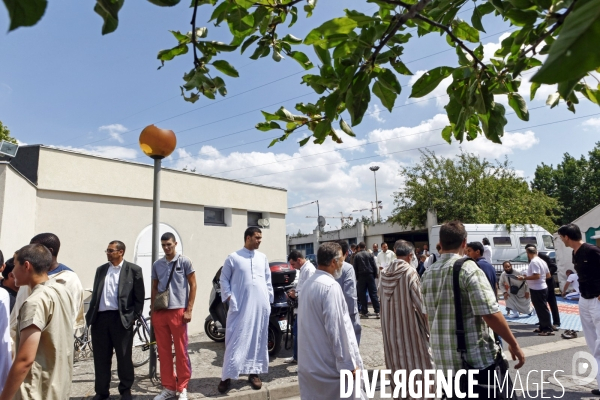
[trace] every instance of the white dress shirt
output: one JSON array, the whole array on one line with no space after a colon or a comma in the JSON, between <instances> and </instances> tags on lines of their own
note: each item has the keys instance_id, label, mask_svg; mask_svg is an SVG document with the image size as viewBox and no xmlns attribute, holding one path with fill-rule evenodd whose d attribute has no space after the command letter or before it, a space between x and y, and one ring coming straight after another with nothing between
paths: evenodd
<instances>
[{"instance_id":1,"label":"white dress shirt","mask_svg":"<svg viewBox=\"0 0 600 400\"><path fill-rule=\"evenodd\" d=\"M388 265L392 263L392 261L396 259L396 256L394 252L388 249L386 252L380 251L376 258L376 262L378 267L386 269Z\"/></svg>"},{"instance_id":2,"label":"white dress shirt","mask_svg":"<svg viewBox=\"0 0 600 400\"><path fill-rule=\"evenodd\" d=\"M118 294L119 280L122 267L124 260L122 260L121 263L116 266L109 262L109 267L106 274L103 290L99 305L99 310L100 312L112 310L118 310Z\"/></svg>"}]
</instances>

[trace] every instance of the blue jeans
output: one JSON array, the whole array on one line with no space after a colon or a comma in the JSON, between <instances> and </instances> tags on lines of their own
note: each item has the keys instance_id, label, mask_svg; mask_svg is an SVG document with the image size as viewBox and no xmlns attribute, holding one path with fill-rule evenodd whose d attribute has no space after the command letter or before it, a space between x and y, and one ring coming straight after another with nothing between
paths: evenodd
<instances>
[{"instance_id":1,"label":"blue jeans","mask_svg":"<svg viewBox=\"0 0 600 400\"><path fill-rule=\"evenodd\" d=\"M298 320L296 315L292 329L292 333L294 338L293 351L293 357L297 362L297 324Z\"/></svg>"}]
</instances>

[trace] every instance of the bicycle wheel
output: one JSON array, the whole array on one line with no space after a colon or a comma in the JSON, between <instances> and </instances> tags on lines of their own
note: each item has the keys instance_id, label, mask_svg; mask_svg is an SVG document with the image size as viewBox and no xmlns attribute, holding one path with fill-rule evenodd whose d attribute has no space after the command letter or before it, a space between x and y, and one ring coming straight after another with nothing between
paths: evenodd
<instances>
[{"instance_id":1,"label":"bicycle wheel","mask_svg":"<svg viewBox=\"0 0 600 400\"><path fill-rule=\"evenodd\" d=\"M133 344L132 351L132 360L134 367L138 367L146 364L149 360L150 354L149 350L150 344L150 333L143 324L137 321L134 330ZM146 324L149 324L149 318L145 318Z\"/></svg>"}]
</instances>

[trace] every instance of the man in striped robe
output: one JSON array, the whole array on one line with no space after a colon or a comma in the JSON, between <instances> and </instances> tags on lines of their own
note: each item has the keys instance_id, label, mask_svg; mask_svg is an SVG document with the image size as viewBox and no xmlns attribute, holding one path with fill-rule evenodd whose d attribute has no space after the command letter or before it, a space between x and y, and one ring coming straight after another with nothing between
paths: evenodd
<instances>
[{"instance_id":1,"label":"man in striped robe","mask_svg":"<svg viewBox=\"0 0 600 400\"><path fill-rule=\"evenodd\" d=\"M393 247L397 258L381 273L379 293L381 308L381 320L386 368L392 370L392 374L397 370L406 370L407 374L416 369L424 370L435 368L431 351L429 345L429 327L422 303L420 281L418 273L410 263L414 255L414 249L411 244L403 240L398 240ZM434 393L434 388L428 388L429 393ZM416 379L423 379L422 375ZM392 391L394 387L392 379Z\"/></svg>"}]
</instances>

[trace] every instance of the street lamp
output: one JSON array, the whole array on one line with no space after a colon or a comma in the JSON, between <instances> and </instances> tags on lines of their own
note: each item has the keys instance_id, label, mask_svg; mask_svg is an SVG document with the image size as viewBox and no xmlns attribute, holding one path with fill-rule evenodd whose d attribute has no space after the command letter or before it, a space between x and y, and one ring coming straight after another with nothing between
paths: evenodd
<instances>
[{"instance_id":1,"label":"street lamp","mask_svg":"<svg viewBox=\"0 0 600 400\"><path fill-rule=\"evenodd\" d=\"M377 196L377 192L376 175L376 171L378 171L380 167L378 166L372 166L371 165L370 170L374 172L375 184L376 205L377 211L377 222L380 222L380 217L379 204Z\"/></svg>"},{"instance_id":2,"label":"street lamp","mask_svg":"<svg viewBox=\"0 0 600 400\"><path fill-rule=\"evenodd\" d=\"M158 128L152 124L143 129L139 137L139 144L142 151L148 156L154 160L154 177L153 200L152 235L152 257L151 264L158 260L159 248L160 204L160 180L161 160L171 154L174 150L176 146L176 137L173 131ZM157 361L155 344L150 346L149 372L151 380L156 380L156 367ZM151 343L155 342L154 330L152 324L150 324L150 339Z\"/></svg>"}]
</instances>

